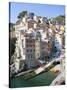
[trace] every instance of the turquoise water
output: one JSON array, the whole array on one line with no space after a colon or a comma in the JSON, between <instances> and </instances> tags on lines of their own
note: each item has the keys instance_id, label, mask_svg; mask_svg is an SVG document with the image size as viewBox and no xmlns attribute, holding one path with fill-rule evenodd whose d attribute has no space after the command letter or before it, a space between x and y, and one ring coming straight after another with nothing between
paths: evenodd
<instances>
[{"instance_id":1,"label":"turquoise water","mask_svg":"<svg viewBox=\"0 0 67 90\"><path fill-rule=\"evenodd\" d=\"M39 75L32 78L28 80L24 80L23 76L21 76L11 79L10 82L11 85L10 86L11 88L24 87L28 87L41 86L49 86L56 76L56 74L52 72L48 71L50 72L45 72L41 74L39 74Z\"/></svg>"}]
</instances>

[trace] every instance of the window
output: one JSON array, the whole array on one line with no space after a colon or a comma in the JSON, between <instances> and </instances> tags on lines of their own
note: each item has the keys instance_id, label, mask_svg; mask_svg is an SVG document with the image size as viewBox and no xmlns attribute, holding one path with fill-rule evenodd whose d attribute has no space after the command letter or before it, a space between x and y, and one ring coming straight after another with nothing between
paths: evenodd
<instances>
[{"instance_id":1,"label":"window","mask_svg":"<svg viewBox=\"0 0 67 90\"><path fill-rule=\"evenodd\" d=\"M28 48L26 51L29 52Z\"/></svg>"},{"instance_id":2,"label":"window","mask_svg":"<svg viewBox=\"0 0 67 90\"><path fill-rule=\"evenodd\" d=\"M28 43L29 40L27 38L26 42Z\"/></svg>"},{"instance_id":3,"label":"window","mask_svg":"<svg viewBox=\"0 0 67 90\"><path fill-rule=\"evenodd\" d=\"M30 54L28 54L27 57L30 58Z\"/></svg>"},{"instance_id":4,"label":"window","mask_svg":"<svg viewBox=\"0 0 67 90\"><path fill-rule=\"evenodd\" d=\"M30 57L32 58L33 57L31 53Z\"/></svg>"},{"instance_id":5,"label":"window","mask_svg":"<svg viewBox=\"0 0 67 90\"><path fill-rule=\"evenodd\" d=\"M29 58L33 58L33 55L32 54L28 54L27 57Z\"/></svg>"},{"instance_id":6,"label":"window","mask_svg":"<svg viewBox=\"0 0 67 90\"><path fill-rule=\"evenodd\" d=\"M32 49L30 49L30 52L32 52Z\"/></svg>"},{"instance_id":7,"label":"window","mask_svg":"<svg viewBox=\"0 0 67 90\"><path fill-rule=\"evenodd\" d=\"M29 47L28 43L26 46L27 47Z\"/></svg>"}]
</instances>

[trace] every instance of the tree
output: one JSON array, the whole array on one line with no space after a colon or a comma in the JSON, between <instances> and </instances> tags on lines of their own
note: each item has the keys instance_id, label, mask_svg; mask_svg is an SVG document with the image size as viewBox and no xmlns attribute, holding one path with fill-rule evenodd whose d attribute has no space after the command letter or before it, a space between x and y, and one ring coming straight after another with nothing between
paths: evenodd
<instances>
[{"instance_id":1,"label":"tree","mask_svg":"<svg viewBox=\"0 0 67 90\"><path fill-rule=\"evenodd\" d=\"M30 11L29 16L32 20L34 16L34 14L35 13L31 12Z\"/></svg>"},{"instance_id":2,"label":"tree","mask_svg":"<svg viewBox=\"0 0 67 90\"><path fill-rule=\"evenodd\" d=\"M48 22L48 18L47 17L43 17L43 22L47 22L46 23Z\"/></svg>"},{"instance_id":3,"label":"tree","mask_svg":"<svg viewBox=\"0 0 67 90\"><path fill-rule=\"evenodd\" d=\"M9 53L10 58L10 60L15 51L15 48L16 38L10 38L9 41L10 39L9 45L10 49L9 47L9 51L10 55Z\"/></svg>"},{"instance_id":4,"label":"tree","mask_svg":"<svg viewBox=\"0 0 67 90\"><path fill-rule=\"evenodd\" d=\"M23 11L19 13L18 18L19 19L23 18L24 16L28 14L28 12L27 11Z\"/></svg>"},{"instance_id":5,"label":"tree","mask_svg":"<svg viewBox=\"0 0 67 90\"><path fill-rule=\"evenodd\" d=\"M14 25L16 24L13 23L9 23L9 32L14 31L15 31Z\"/></svg>"},{"instance_id":6,"label":"tree","mask_svg":"<svg viewBox=\"0 0 67 90\"><path fill-rule=\"evenodd\" d=\"M57 23L61 24L65 25L65 16L63 15L59 15L61 16L57 16L56 18L53 18L53 22L59 22Z\"/></svg>"}]
</instances>

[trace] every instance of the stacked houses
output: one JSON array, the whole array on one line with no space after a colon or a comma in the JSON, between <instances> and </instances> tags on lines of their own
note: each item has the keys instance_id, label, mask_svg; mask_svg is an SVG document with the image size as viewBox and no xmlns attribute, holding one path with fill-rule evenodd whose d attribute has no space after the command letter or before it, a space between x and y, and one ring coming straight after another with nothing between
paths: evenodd
<instances>
[{"instance_id":1,"label":"stacked houses","mask_svg":"<svg viewBox=\"0 0 67 90\"><path fill-rule=\"evenodd\" d=\"M16 42L15 47L16 45L14 56L15 56L14 60L14 64L13 62L15 68L16 69L12 71L17 72L25 67L27 68L25 69L31 69L37 67L39 64L39 66L45 62L45 63L50 61L49 60L49 59L51 55L53 47L53 42L56 38L54 37L56 37L55 30L54 32L51 28L52 25L50 23L46 23L46 21L44 17L34 16L32 17L34 18L28 17L29 16L25 15L26 16L16 22L15 26L14 24L15 30L15 35L17 39Z\"/></svg>"}]
</instances>

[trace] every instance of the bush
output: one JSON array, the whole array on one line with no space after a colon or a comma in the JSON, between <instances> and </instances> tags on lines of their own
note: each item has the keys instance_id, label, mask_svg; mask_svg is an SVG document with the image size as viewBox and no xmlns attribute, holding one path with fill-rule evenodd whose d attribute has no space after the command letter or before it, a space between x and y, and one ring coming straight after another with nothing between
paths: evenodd
<instances>
[{"instance_id":1,"label":"bush","mask_svg":"<svg viewBox=\"0 0 67 90\"><path fill-rule=\"evenodd\" d=\"M60 62L60 61L56 62L53 62L53 64L54 66L61 63Z\"/></svg>"}]
</instances>

